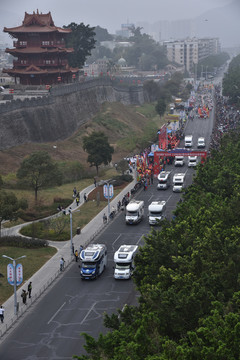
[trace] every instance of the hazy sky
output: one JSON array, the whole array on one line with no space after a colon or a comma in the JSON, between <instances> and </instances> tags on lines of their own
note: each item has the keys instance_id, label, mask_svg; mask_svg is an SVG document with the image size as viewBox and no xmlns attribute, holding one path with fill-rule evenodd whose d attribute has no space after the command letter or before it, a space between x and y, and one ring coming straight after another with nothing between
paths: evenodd
<instances>
[{"instance_id":1,"label":"hazy sky","mask_svg":"<svg viewBox=\"0 0 240 360\"><path fill-rule=\"evenodd\" d=\"M39 8L39 12L45 13L51 11L56 26L68 25L71 21L78 23L82 22L86 25L94 26L99 25L104 28L107 28L109 32L114 34L117 29L120 29L121 24L126 22L135 23L142 21L146 21L150 23L160 20L170 20L194 18L208 10L228 4L233 0L136 0L43 0L0 0L0 19L1 29L5 26L10 27L20 25L24 17L24 11L31 13Z\"/></svg>"}]
</instances>

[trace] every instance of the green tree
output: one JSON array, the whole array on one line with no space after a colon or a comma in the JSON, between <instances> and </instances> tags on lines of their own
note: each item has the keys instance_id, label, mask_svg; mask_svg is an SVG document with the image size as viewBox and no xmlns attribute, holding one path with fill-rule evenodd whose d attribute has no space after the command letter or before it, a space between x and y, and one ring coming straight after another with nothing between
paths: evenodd
<instances>
[{"instance_id":1,"label":"green tree","mask_svg":"<svg viewBox=\"0 0 240 360\"><path fill-rule=\"evenodd\" d=\"M71 47L74 49L74 53L69 54L69 62L70 66L77 67L81 68L85 62L87 57L91 55L91 50L95 48L95 42L96 44L95 36L94 27L90 27L89 25L85 25L82 23L78 24L72 23L66 26L63 26L63 28L71 29L72 31L66 39L66 43L67 47Z\"/></svg>"},{"instance_id":2,"label":"green tree","mask_svg":"<svg viewBox=\"0 0 240 360\"><path fill-rule=\"evenodd\" d=\"M109 41L113 40L113 35L109 34L108 30L99 26L96 26L94 30L95 34L95 39L97 42L96 46L97 45L100 45L100 42L105 41Z\"/></svg>"},{"instance_id":3,"label":"green tree","mask_svg":"<svg viewBox=\"0 0 240 360\"><path fill-rule=\"evenodd\" d=\"M40 152L35 152L25 159L23 161L17 173L17 177L24 186L29 186L34 190L35 194L35 201L37 201L37 196L40 189L48 187L55 184L60 185L62 181L61 174L56 163L54 163L49 154L45 151L38 151Z\"/></svg>"},{"instance_id":4,"label":"green tree","mask_svg":"<svg viewBox=\"0 0 240 360\"><path fill-rule=\"evenodd\" d=\"M14 220L18 218L20 213L20 209L25 210L27 207L27 201L23 199L19 200L17 198L14 193L10 192L6 192L2 190L0 192L0 237L1 235L1 227L2 221L7 220Z\"/></svg>"},{"instance_id":5,"label":"green tree","mask_svg":"<svg viewBox=\"0 0 240 360\"><path fill-rule=\"evenodd\" d=\"M155 108L157 113L158 113L160 117L163 116L166 110L166 104L164 100L163 99L159 99L157 103Z\"/></svg>"},{"instance_id":6,"label":"green tree","mask_svg":"<svg viewBox=\"0 0 240 360\"><path fill-rule=\"evenodd\" d=\"M117 165L117 171L121 172L122 174L122 176L125 172L126 171L129 169L129 165L127 160L123 159L119 161Z\"/></svg>"},{"instance_id":7,"label":"green tree","mask_svg":"<svg viewBox=\"0 0 240 360\"><path fill-rule=\"evenodd\" d=\"M96 167L97 175L98 175L99 166L102 164L106 165L110 163L112 159L112 155L114 151L114 148L110 145L108 141L108 137L102 132L93 132L92 134L83 138L83 146L84 150L88 153L88 157L87 160L90 164L90 166L94 166Z\"/></svg>"}]
</instances>

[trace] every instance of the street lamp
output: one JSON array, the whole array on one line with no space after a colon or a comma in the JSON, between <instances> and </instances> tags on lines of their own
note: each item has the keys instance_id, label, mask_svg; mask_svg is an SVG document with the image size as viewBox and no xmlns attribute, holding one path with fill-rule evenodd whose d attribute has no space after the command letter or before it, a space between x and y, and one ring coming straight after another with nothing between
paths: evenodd
<instances>
[{"instance_id":1,"label":"street lamp","mask_svg":"<svg viewBox=\"0 0 240 360\"><path fill-rule=\"evenodd\" d=\"M24 258L27 256L25 255L21 256L16 259L14 259L5 255L2 255L2 257L7 258L13 261L14 280L14 313L16 316L18 311L17 306L17 296L16 289L17 285L16 278L16 261L22 258Z\"/></svg>"},{"instance_id":2,"label":"street lamp","mask_svg":"<svg viewBox=\"0 0 240 360\"><path fill-rule=\"evenodd\" d=\"M73 209L69 208L70 222L70 241L71 239L70 244L70 254L71 256L74 255L73 247L73 243L72 228L72 210ZM80 210L76 210L76 212L80 212Z\"/></svg>"}]
</instances>

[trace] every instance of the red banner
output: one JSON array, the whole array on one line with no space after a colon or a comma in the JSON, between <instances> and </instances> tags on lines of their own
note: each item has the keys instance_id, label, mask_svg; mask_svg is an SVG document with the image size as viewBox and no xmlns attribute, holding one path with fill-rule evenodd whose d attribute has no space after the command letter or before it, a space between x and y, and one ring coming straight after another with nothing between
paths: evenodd
<instances>
[{"instance_id":1,"label":"red banner","mask_svg":"<svg viewBox=\"0 0 240 360\"><path fill-rule=\"evenodd\" d=\"M158 133L159 135L159 148L165 150L167 147L167 126L165 125L163 125L161 129L160 129Z\"/></svg>"}]
</instances>

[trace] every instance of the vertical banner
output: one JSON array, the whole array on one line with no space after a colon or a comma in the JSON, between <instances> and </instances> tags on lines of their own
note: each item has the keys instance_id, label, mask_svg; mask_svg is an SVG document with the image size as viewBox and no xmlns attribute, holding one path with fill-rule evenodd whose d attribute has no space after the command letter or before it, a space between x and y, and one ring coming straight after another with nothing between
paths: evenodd
<instances>
[{"instance_id":1,"label":"vertical banner","mask_svg":"<svg viewBox=\"0 0 240 360\"><path fill-rule=\"evenodd\" d=\"M163 125L161 129L160 129L158 133L159 137L159 149L165 150L167 147L167 126L165 125Z\"/></svg>"},{"instance_id":2,"label":"vertical banner","mask_svg":"<svg viewBox=\"0 0 240 360\"><path fill-rule=\"evenodd\" d=\"M14 271L13 264L8 264L7 267L7 278L8 282L10 285L14 285Z\"/></svg>"},{"instance_id":3,"label":"vertical banner","mask_svg":"<svg viewBox=\"0 0 240 360\"><path fill-rule=\"evenodd\" d=\"M21 284L23 280L23 269L22 264L17 264L16 269L16 282L17 286Z\"/></svg>"}]
</instances>

